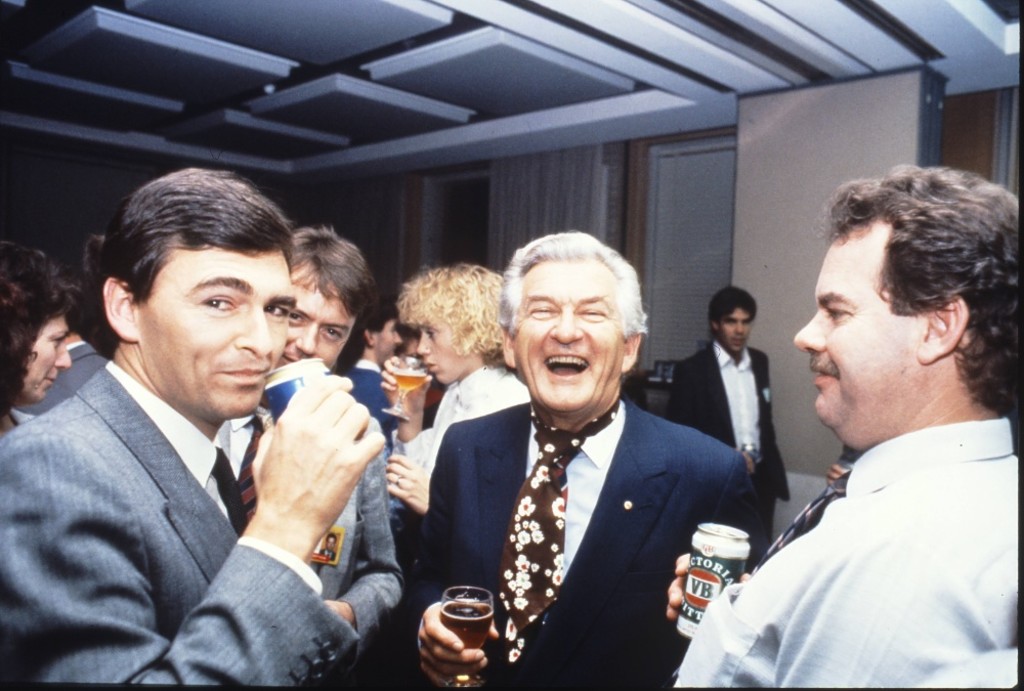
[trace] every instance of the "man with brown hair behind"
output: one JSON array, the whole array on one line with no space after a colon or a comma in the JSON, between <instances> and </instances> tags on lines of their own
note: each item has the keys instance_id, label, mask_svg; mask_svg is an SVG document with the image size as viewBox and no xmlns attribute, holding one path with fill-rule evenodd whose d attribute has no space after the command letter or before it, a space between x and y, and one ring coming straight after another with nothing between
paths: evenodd
<instances>
[{"instance_id":1,"label":"man with brown hair behind","mask_svg":"<svg viewBox=\"0 0 1024 691\"><path fill-rule=\"evenodd\" d=\"M334 539L332 558L314 560L312 567L321 581L324 601L359 632L358 655L363 655L402 596L402 580L389 523L389 498L385 482L386 455L383 448L368 465L342 511L336 516L325 539ZM291 279L295 304L288 309L286 342L277 367L308 358L320 358L331 371L351 334L354 323L376 299L376 285L366 260L358 248L326 226L298 228L293 235ZM256 425L270 425L269 416L260 409L257 414L225 422L219 433L222 447L229 453L235 473L239 474ZM339 681L352 671L346 666L331 681ZM380 433L378 423L371 419L369 430Z\"/></svg>"}]
</instances>

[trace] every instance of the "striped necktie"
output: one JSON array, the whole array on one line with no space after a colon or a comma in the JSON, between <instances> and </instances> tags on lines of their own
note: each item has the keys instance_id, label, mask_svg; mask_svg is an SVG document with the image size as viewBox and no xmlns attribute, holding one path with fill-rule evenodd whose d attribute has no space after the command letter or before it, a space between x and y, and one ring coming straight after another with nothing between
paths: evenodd
<instances>
[{"instance_id":1,"label":"striped necktie","mask_svg":"<svg viewBox=\"0 0 1024 691\"><path fill-rule=\"evenodd\" d=\"M250 423L253 430L249 443L244 453L239 472L238 483L242 503L245 509L246 523L250 520L255 512L256 504L256 493L253 474L254 470L253 464L261 437L264 430L264 425L259 414L255 414Z\"/></svg>"},{"instance_id":2,"label":"striped necktie","mask_svg":"<svg viewBox=\"0 0 1024 691\"><path fill-rule=\"evenodd\" d=\"M813 529L820 521L827 506L834 501L845 497L847 484L850 474L848 472L838 478L830 485L816 498L806 506L790 525L769 548L755 569L753 574L781 549L796 539Z\"/></svg>"}]
</instances>

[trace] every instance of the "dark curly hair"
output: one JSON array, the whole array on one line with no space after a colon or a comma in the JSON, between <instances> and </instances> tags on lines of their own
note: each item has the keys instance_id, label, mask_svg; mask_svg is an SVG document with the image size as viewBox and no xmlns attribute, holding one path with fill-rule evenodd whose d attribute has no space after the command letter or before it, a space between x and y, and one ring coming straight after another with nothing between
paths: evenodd
<instances>
[{"instance_id":1,"label":"dark curly hair","mask_svg":"<svg viewBox=\"0 0 1024 691\"><path fill-rule=\"evenodd\" d=\"M1015 403L1018 374L1019 274L1018 249L1018 197L973 173L943 168L899 166L880 179L854 181L841 186L831 198L827 220L831 242L840 241L878 221L893 227L881 273L881 286L894 314L907 316L942 307L961 297L969 308L968 337L963 340L956 355L959 370L975 401L999 414L1006 414Z\"/></svg>"},{"instance_id":2,"label":"dark curly hair","mask_svg":"<svg viewBox=\"0 0 1024 691\"><path fill-rule=\"evenodd\" d=\"M65 315L72 311L80 297L78 287L68 269L38 250L24 247L9 241L0 241L0 322L3 326L0 330L0 416L8 414L23 386L34 344L42 327L51 319Z\"/></svg>"},{"instance_id":3,"label":"dark curly hair","mask_svg":"<svg viewBox=\"0 0 1024 691\"><path fill-rule=\"evenodd\" d=\"M740 287L728 286L721 289L711 298L708 308L708 322L719 322L738 308L747 312L752 320L756 318L757 312L757 303L750 293Z\"/></svg>"}]
</instances>

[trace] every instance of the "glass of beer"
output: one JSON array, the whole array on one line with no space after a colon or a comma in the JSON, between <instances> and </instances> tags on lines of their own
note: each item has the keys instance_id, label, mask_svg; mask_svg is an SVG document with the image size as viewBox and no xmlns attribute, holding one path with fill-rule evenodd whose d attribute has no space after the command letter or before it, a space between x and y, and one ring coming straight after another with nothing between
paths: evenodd
<instances>
[{"instance_id":1,"label":"glass of beer","mask_svg":"<svg viewBox=\"0 0 1024 691\"><path fill-rule=\"evenodd\" d=\"M471 586L454 586L444 590L440 615L441 623L459 637L467 648L481 648L486 640L493 618L493 596L487 589ZM483 685L483 679L478 675L458 675L445 684L450 687L475 687Z\"/></svg>"},{"instance_id":2,"label":"glass of beer","mask_svg":"<svg viewBox=\"0 0 1024 691\"><path fill-rule=\"evenodd\" d=\"M393 415L403 420L409 420L403 406L406 395L411 391L421 386L427 377L428 373L422 360L418 356L407 355L399 357L400 365L391 370L398 387L398 398L394 406L383 409L383 412Z\"/></svg>"}]
</instances>

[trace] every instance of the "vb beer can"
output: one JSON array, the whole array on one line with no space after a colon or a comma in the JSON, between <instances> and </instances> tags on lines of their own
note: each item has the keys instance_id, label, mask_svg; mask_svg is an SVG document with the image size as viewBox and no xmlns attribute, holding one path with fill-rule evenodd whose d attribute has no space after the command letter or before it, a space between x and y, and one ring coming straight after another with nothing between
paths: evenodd
<instances>
[{"instance_id":1,"label":"vb beer can","mask_svg":"<svg viewBox=\"0 0 1024 691\"><path fill-rule=\"evenodd\" d=\"M750 552L749 537L746 532L729 526L711 523L701 523L693 537L689 568L685 581L683 602L677 624L678 631L687 638L692 638L709 603L717 597L725 587L733 583L742 574Z\"/></svg>"}]
</instances>

